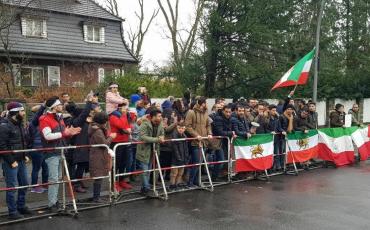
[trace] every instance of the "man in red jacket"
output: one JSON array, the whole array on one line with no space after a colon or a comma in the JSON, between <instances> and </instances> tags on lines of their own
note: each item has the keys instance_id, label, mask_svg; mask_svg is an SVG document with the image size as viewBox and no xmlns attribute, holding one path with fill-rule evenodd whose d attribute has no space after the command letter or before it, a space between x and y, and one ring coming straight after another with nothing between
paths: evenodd
<instances>
[{"instance_id":1,"label":"man in red jacket","mask_svg":"<svg viewBox=\"0 0 370 230\"><path fill-rule=\"evenodd\" d=\"M131 127L129 121L129 117L128 108L127 104L119 104L117 110L112 112L109 116L109 121L112 133L117 133L116 139L113 139L111 147L113 149L118 143L129 142L130 137L131 133ZM131 145L125 145L123 146L119 146L116 151L116 169L119 174L131 171L132 154ZM114 185L117 192L119 192L123 189L132 189L132 186L128 182L128 177L120 177L118 182Z\"/></svg>"},{"instance_id":2,"label":"man in red jacket","mask_svg":"<svg viewBox=\"0 0 370 230\"><path fill-rule=\"evenodd\" d=\"M48 110L46 114L40 117L39 122L39 129L42 137L43 147L63 147L67 145L65 139L78 134L82 128L66 127L64 123L62 114L63 110L63 105L58 97L52 97L46 101L46 106ZM55 151L46 153L45 161L48 167L48 171L49 173L48 178L50 183L58 182L60 176L60 162L61 158L60 151L55 150ZM58 201L58 196L59 184L49 185L48 192L48 200L49 202L48 207L51 212L58 212L60 209Z\"/></svg>"}]
</instances>

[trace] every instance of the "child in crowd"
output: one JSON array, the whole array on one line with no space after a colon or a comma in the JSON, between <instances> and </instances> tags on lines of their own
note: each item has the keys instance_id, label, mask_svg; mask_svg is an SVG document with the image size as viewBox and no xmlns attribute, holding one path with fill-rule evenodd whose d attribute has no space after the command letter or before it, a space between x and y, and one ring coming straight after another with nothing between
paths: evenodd
<instances>
[{"instance_id":1,"label":"child in crowd","mask_svg":"<svg viewBox=\"0 0 370 230\"><path fill-rule=\"evenodd\" d=\"M186 165L189 160L188 157L189 159L188 143L185 141L179 141L171 143L172 151L171 165L174 166L181 166ZM173 190L177 189L179 185L182 181L182 177L184 172L184 168L173 168L175 169L171 169L170 180L170 184L169 189L173 191ZM184 122L179 122L177 126L172 135L172 138L175 139L182 138L186 138L185 131L186 127Z\"/></svg>"},{"instance_id":2,"label":"child in crowd","mask_svg":"<svg viewBox=\"0 0 370 230\"><path fill-rule=\"evenodd\" d=\"M112 159L113 151L104 147L99 148L91 148L89 158L89 169L91 177L100 177L109 175L112 168ZM109 146L114 138L116 138L116 133L109 133L108 128L108 115L103 112L97 112L93 118L93 122L89 126L88 133L89 137L89 141L91 145L100 144L104 144ZM102 182L102 179L95 179L93 186L93 195L92 202L100 202L100 194Z\"/></svg>"}]
</instances>

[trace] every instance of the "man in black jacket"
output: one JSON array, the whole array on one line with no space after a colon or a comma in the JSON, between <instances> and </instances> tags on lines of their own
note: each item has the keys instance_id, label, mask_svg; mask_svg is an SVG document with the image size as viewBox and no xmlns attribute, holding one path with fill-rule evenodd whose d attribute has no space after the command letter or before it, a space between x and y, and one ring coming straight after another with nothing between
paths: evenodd
<instances>
[{"instance_id":1,"label":"man in black jacket","mask_svg":"<svg viewBox=\"0 0 370 230\"><path fill-rule=\"evenodd\" d=\"M249 126L250 128L250 122L246 119L245 114L245 107L241 105L237 105L236 113L237 111L236 117L232 118L232 129L238 137L249 138L251 137L250 131Z\"/></svg>"},{"instance_id":2,"label":"man in black jacket","mask_svg":"<svg viewBox=\"0 0 370 230\"><path fill-rule=\"evenodd\" d=\"M7 106L7 110L9 111L8 116L0 123L0 150L4 151L9 150L22 150L27 149L27 136L23 122L25 117L25 113L23 105L17 102L10 102ZM10 153L2 155L4 161L2 165L7 188L12 188L18 186L28 186L26 162L29 160L25 153ZM25 200L27 189L18 189L18 196L16 201L16 190L10 190L6 192L6 198L9 214L9 219L22 219L24 214L31 214L30 210L25 206L26 201Z\"/></svg>"},{"instance_id":3,"label":"man in black jacket","mask_svg":"<svg viewBox=\"0 0 370 230\"><path fill-rule=\"evenodd\" d=\"M307 107L303 107L298 115L294 117L293 126L294 131L301 131L307 134L310 129L315 129L315 127L311 124L309 122L308 118L309 112Z\"/></svg>"},{"instance_id":4,"label":"man in black jacket","mask_svg":"<svg viewBox=\"0 0 370 230\"><path fill-rule=\"evenodd\" d=\"M228 105L223 107L222 112L217 115L212 125L213 130L212 131L213 134L217 136L229 137L230 138L236 137L236 135L232 128L232 115L231 106ZM227 149L228 143L227 139L222 139L222 144L221 148L215 151L216 155L216 161L223 161L224 159L224 153L227 153ZM217 180L218 176L219 176L219 172L222 168L222 164L216 164L213 171L212 176L214 180Z\"/></svg>"}]
</instances>

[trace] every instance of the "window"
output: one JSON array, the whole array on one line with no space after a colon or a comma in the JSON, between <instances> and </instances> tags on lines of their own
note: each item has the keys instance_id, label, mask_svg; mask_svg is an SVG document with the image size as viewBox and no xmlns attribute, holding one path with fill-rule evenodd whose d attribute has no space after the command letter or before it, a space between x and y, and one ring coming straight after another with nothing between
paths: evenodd
<instances>
[{"instance_id":1,"label":"window","mask_svg":"<svg viewBox=\"0 0 370 230\"><path fill-rule=\"evenodd\" d=\"M84 39L86 42L97 43L104 43L105 41L105 28L101 26L91 25L84 25Z\"/></svg>"},{"instance_id":2,"label":"window","mask_svg":"<svg viewBox=\"0 0 370 230\"><path fill-rule=\"evenodd\" d=\"M105 72L104 68L98 68L98 83L102 83L104 80L105 76Z\"/></svg>"},{"instance_id":3,"label":"window","mask_svg":"<svg viewBox=\"0 0 370 230\"><path fill-rule=\"evenodd\" d=\"M46 27L47 27L45 19L35 18L22 17L21 19L22 29L22 34L23 36L34 37L47 38L47 31Z\"/></svg>"},{"instance_id":4,"label":"window","mask_svg":"<svg viewBox=\"0 0 370 230\"><path fill-rule=\"evenodd\" d=\"M58 66L48 66L48 86L60 86L60 67Z\"/></svg>"},{"instance_id":5,"label":"window","mask_svg":"<svg viewBox=\"0 0 370 230\"><path fill-rule=\"evenodd\" d=\"M17 72L16 77L16 85L19 86L39 86L42 84L44 77L44 69L41 67L21 67L21 69L19 70L12 70Z\"/></svg>"}]
</instances>

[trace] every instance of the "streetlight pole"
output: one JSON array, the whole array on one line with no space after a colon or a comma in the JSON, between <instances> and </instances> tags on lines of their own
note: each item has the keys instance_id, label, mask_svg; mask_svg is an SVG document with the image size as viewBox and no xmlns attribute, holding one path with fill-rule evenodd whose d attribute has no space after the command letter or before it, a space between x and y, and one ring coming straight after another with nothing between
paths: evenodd
<instances>
[{"instance_id":1,"label":"streetlight pole","mask_svg":"<svg viewBox=\"0 0 370 230\"><path fill-rule=\"evenodd\" d=\"M316 36L315 55L314 64L315 62L314 69L314 75L313 94L313 101L316 102L317 102L317 96L318 78L318 67L319 51L320 35L321 27L321 23L324 9L325 1L326 0L321 0L321 2L319 14L317 24Z\"/></svg>"}]
</instances>

